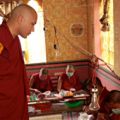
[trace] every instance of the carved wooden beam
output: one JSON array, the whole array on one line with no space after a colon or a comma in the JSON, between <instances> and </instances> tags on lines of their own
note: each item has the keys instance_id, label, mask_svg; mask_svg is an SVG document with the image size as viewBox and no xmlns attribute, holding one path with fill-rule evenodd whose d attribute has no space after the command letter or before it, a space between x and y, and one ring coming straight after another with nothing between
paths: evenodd
<instances>
[{"instance_id":1,"label":"carved wooden beam","mask_svg":"<svg viewBox=\"0 0 120 120\"><path fill-rule=\"evenodd\" d=\"M9 3L13 1L19 2L21 0L0 0L0 3L4 2Z\"/></svg>"}]
</instances>

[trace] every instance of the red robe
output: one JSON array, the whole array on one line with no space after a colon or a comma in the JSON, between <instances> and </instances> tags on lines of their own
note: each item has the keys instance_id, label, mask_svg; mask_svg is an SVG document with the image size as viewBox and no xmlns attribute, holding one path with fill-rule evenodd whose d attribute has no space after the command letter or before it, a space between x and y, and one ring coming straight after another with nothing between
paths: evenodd
<instances>
[{"instance_id":1,"label":"red robe","mask_svg":"<svg viewBox=\"0 0 120 120\"><path fill-rule=\"evenodd\" d=\"M13 38L6 23L3 23L0 27L0 42L4 47L4 48L0 55L0 120L27 120L29 119L28 112L26 95L29 94L28 83L26 74L25 69L24 62L22 57L22 53L20 44L19 39L18 37Z\"/></svg>"},{"instance_id":2,"label":"red robe","mask_svg":"<svg viewBox=\"0 0 120 120\"><path fill-rule=\"evenodd\" d=\"M76 72L73 74L74 75L69 78L67 75L68 74L63 73L61 77L62 83L61 89L68 90L70 90L70 88L76 88L74 89L78 90L82 89L82 86L78 76Z\"/></svg>"},{"instance_id":3,"label":"red robe","mask_svg":"<svg viewBox=\"0 0 120 120\"><path fill-rule=\"evenodd\" d=\"M32 86L31 87L35 89L37 89L42 92L49 91L49 90L52 91L53 87L52 88L52 83L50 77L51 76L46 76L48 77L44 80L42 80L39 78L39 74L35 74L33 77L34 80Z\"/></svg>"},{"instance_id":4,"label":"red robe","mask_svg":"<svg viewBox=\"0 0 120 120\"><path fill-rule=\"evenodd\" d=\"M109 118L112 120L120 120L120 114L114 114Z\"/></svg>"},{"instance_id":5,"label":"red robe","mask_svg":"<svg viewBox=\"0 0 120 120\"><path fill-rule=\"evenodd\" d=\"M104 104L105 100L107 97L109 93L109 92L104 86L99 96L99 102L100 106L103 106L100 108L104 107Z\"/></svg>"},{"instance_id":6,"label":"red robe","mask_svg":"<svg viewBox=\"0 0 120 120\"><path fill-rule=\"evenodd\" d=\"M112 105L108 102L106 100L109 94L109 91L105 88L104 87L100 95L99 100L100 109L99 112L106 114L103 116L107 117L106 116L111 120L120 120L120 114L113 114L112 112L112 108L120 108L120 104L113 103L115 106ZM105 119L107 120L107 118Z\"/></svg>"}]
</instances>

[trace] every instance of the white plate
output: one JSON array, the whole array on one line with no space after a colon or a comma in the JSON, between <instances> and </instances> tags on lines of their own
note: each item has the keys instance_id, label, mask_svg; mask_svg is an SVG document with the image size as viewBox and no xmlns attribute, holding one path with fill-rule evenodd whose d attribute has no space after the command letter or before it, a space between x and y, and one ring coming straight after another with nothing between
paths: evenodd
<instances>
[{"instance_id":1,"label":"white plate","mask_svg":"<svg viewBox=\"0 0 120 120\"><path fill-rule=\"evenodd\" d=\"M88 97L90 95L86 94L78 94L73 96L76 98L77 97Z\"/></svg>"},{"instance_id":2,"label":"white plate","mask_svg":"<svg viewBox=\"0 0 120 120\"><path fill-rule=\"evenodd\" d=\"M56 97L47 97L43 99L47 100L58 100L60 98Z\"/></svg>"}]
</instances>

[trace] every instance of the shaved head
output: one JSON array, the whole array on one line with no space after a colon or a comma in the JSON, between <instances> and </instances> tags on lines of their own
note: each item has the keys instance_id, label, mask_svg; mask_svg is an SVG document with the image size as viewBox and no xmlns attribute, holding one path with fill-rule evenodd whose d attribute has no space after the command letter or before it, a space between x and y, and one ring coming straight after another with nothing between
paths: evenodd
<instances>
[{"instance_id":1,"label":"shaved head","mask_svg":"<svg viewBox=\"0 0 120 120\"><path fill-rule=\"evenodd\" d=\"M11 18L16 17L18 15L27 16L25 15L34 14L38 14L36 12L32 7L25 4L22 4L20 5L16 7L15 6L15 10L14 8L13 11L11 13Z\"/></svg>"},{"instance_id":2,"label":"shaved head","mask_svg":"<svg viewBox=\"0 0 120 120\"><path fill-rule=\"evenodd\" d=\"M25 38L33 31L34 31L34 25L36 24L37 18L37 14L35 10L30 6L26 4L22 4L18 6L13 9L8 20L7 21L8 26L13 36L14 37L18 35L20 35Z\"/></svg>"}]
</instances>

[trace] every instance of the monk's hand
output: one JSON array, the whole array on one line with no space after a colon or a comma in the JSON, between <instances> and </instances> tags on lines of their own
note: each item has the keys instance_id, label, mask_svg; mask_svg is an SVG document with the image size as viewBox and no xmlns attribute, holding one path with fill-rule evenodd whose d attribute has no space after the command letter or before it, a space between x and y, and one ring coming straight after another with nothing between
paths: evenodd
<instances>
[{"instance_id":1,"label":"monk's hand","mask_svg":"<svg viewBox=\"0 0 120 120\"><path fill-rule=\"evenodd\" d=\"M41 93L38 89L34 89L34 92L39 93Z\"/></svg>"},{"instance_id":2,"label":"monk's hand","mask_svg":"<svg viewBox=\"0 0 120 120\"><path fill-rule=\"evenodd\" d=\"M71 93L72 92L75 92L77 90L74 88L70 88Z\"/></svg>"},{"instance_id":3,"label":"monk's hand","mask_svg":"<svg viewBox=\"0 0 120 120\"><path fill-rule=\"evenodd\" d=\"M38 93L42 93L37 89L30 88L30 91L33 92Z\"/></svg>"}]
</instances>

